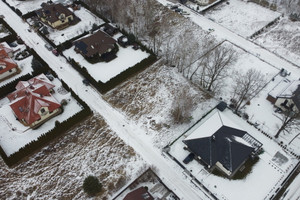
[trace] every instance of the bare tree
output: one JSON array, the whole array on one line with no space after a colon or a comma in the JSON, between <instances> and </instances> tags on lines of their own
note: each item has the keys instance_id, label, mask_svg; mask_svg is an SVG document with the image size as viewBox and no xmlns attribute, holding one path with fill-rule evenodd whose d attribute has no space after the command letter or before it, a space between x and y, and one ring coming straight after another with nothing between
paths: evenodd
<instances>
[{"instance_id":1,"label":"bare tree","mask_svg":"<svg viewBox=\"0 0 300 200\"><path fill-rule=\"evenodd\" d=\"M201 79L202 86L208 90L209 91L214 91L215 89L223 79L227 77L227 72L229 68L237 59L236 53L234 50L227 48L223 46L218 46L218 47L204 55L201 60L200 65L202 65L202 74Z\"/></svg>"},{"instance_id":2,"label":"bare tree","mask_svg":"<svg viewBox=\"0 0 300 200\"><path fill-rule=\"evenodd\" d=\"M182 91L177 94L177 95L179 95L174 98L171 113L171 115L175 123L182 123L187 122L189 121L191 117L191 113L193 106L193 100L192 96L188 93L188 88L183 88Z\"/></svg>"},{"instance_id":3,"label":"bare tree","mask_svg":"<svg viewBox=\"0 0 300 200\"><path fill-rule=\"evenodd\" d=\"M245 73L243 74L238 71L237 70L234 74L234 78L233 91L234 95L233 100L234 98L236 102L235 105L235 113L236 111L237 113L241 106L242 102L247 102L249 101L258 94L260 90L264 87L266 83L265 76L260 72L254 69L250 69Z\"/></svg>"},{"instance_id":4,"label":"bare tree","mask_svg":"<svg viewBox=\"0 0 300 200\"><path fill-rule=\"evenodd\" d=\"M276 134L275 133L275 138L278 138L280 134L280 133L284 131L289 132L294 129L300 129L300 113L294 112L293 110L289 109L282 114L281 119L281 124Z\"/></svg>"}]
</instances>

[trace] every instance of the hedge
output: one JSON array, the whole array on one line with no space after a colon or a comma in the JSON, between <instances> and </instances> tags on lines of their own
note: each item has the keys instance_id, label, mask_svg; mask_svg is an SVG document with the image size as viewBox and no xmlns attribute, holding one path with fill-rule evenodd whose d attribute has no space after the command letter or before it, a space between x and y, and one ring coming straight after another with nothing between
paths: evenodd
<instances>
[{"instance_id":1,"label":"hedge","mask_svg":"<svg viewBox=\"0 0 300 200\"><path fill-rule=\"evenodd\" d=\"M56 121L55 126L53 129L42 135L36 140L32 141L24 146L19 151L12 154L8 157L7 156L1 147L0 148L0 153L3 159L8 166L11 167L19 162L24 158L31 155L32 154L36 151L40 149L51 142L51 141L64 133L74 125L80 122L87 117L92 113L90 109L89 108L85 108L71 117L61 123L57 122Z\"/></svg>"},{"instance_id":2,"label":"hedge","mask_svg":"<svg viewBox=\"0 0 300 200\"><path fill-rule=\"evenodd\" d=\"M0 23L4 25L4 26L10 33L11 34L7 36L0 39L0 43L3 42L11 43L15 41L17 39L17 35L15 31L8 25L4 19L0 18Z\"/></svg>"}]
</instances>

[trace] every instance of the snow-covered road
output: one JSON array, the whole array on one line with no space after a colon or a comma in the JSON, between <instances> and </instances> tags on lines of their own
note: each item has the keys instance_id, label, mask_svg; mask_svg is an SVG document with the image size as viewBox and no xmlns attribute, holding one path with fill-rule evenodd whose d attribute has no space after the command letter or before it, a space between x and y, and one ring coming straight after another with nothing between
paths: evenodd
<instances>
[{"instance_id":1,"label":"snow-covered road","mask_svg":"<svg viewBox=\"0 0 300 200\"><path fill-rule=\"evenodd\" d=\"M300 69L296 66L286 60L279 57L273 53L259 46L245 38L233 32L219 24L197 13L186 7L182 6L180 7L191 15L187 15L195 24L199 25L202 29L207 30L212 29L214 30L211 34L220 39L227 40L261 59L279 69L284 68L294 74L300 75ZM156 0L164 5L166 5L171 2L165 0ZM297 65L300 66L300 63Z\"/></svg>"},{"instance_id":2,"label":"snow-covered road","mask_svg":"<svg viewBox=\"0 0 300 200\"><path fill-rule=\"evenodd\" d=\"M182 175L172 168L172 165L162 156L160 151L151 145L151 141L145 138L145 131L133 123L129 121L120 113L110 106L107 102L103 100L100 94L92 88L84 86L82 82L83 77L69 65L63 57L57 57L54 55L44 47L45 43L35 32L28 32L29 25L23 22L7 5L0 1L0 14L5 16L5 20L25 42L29 46L35 50L49 65L58 75L63 80L72 88L74 92L88 104L95 112L99 112L110 126L112 130L116 132L123 140L135 149L149 164L154 166L158 169L160 176L169 187L182 199L198 200L199 199L208 199L207 195L191 186L188 180L182 178Z\"/></svg>"}]
</instances>

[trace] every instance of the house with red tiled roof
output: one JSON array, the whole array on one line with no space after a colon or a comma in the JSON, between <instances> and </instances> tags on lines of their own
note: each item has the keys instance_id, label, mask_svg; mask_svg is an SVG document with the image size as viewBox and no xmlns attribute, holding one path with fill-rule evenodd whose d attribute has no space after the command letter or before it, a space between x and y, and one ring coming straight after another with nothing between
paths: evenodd
<instances>
[{"instance_id":1,"label":"house with red tiled roof","mask_svg":"<svg viewBox=\"0 0 300 200\"><path fill-rule=\"evenodd\" d=\"M53 89L55 87L44 74L35 77L27 81L20 81L17 85L15 91L7 96L11 103L10 105L16 117L23 125L28 126L32 128L36 128L48 120L62 112L61 105L52 95Z\"/></svg>"},{"instance_id":2,"label":"house with red tiled roof","mask_svg":"<svg viewBox=\"0 0 300 200\"><path fill-rule=\"evenodd\" d=\"M20 71L17 64L12 60L13 54L13 50L8 47L7 43L1 43L0 46L0 81L2 81L14 75Z\"/></svg>"}]
</instances>

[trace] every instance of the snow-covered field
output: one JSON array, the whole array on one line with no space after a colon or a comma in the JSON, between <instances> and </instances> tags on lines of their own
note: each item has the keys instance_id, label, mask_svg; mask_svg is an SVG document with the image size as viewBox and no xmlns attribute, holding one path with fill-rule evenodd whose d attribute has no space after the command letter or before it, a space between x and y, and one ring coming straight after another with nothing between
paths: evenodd
<instances>
[{"instance_id":1,"label":"snow-covered field","mask_svg":"<svg viewBox=\"0 0 300 200\"><path fill-rule=\"evenodd\" d=\"M81 66L86 68L89 73L96 81L100 81L104 83L108 81L122 72L138 63L149 56L149 55L146 51L136 50L132 49L132 45L125 48L119 46L119 50L116 55L118 56L110 62L101 62L94 64L89 63L81 54L75 52L74 49L74 45L73 47L63 52L66 57L68 58L68 57L72 58L81 65Z\"/></svg>"},{"instance_id":2,"label":"snow-covered field","mask_svg":"<svg viewBox=\"0 0 300 200\"><path fill-rule=\"evenodd\" d=\"M0 134L0 144L3 149L8 156L17 151L22 147L34 140L35 140L40 136L46 133L55 127L55 121L63 122L75 114L82 110L82 106L78 104L78 103L71 95L71 93L67 92L62 86L60 81L54 78L53 83L56 87L54 88L55 92L53 95L58 102L61 102L64 98L68 104L64 108L64 112L61 114L51 119L38 128L34 130L33 129L29 129L19 122L14 115L12 110L9 105L9 101L6 97L0 101L1 108L0 106L0 129L2 130Z\"/></svg>"},{"instance_id":3,"label":"snow-covered field","mask_svg":"<svg viewBox=\"0 0 300 200\"><path fill-rule=\"evenodd\" d=\"M111 199L110 196L132 179L142 173L147 167L142 159L131 147L127 145L116 135L99 115L96 115L77 125L71 130L60 137L31 157L20 164L12 168L8 168L2 160L0 163L0 172L1 176L0 183L1 187L0 191L0 199L71 199L75 200L80 199L88 199L87 195L83 192L82 187L84 179L89 175L93 175L97 177L103 185L103 191L98 197L98 199Z\"/></svg>"},{"instance_id":4,"label":"snow-covered field","mask_svg":"<svg viewBox=\"0 0 300 200\"><path fill-rule=\"evenodd\" d=\"M282 13L275 12L260 6L254 3L237 0L229 0L228 3L224 2L214 8L206 13L205 16L210 19L219 24L240 35L244 37L249 37L257 31L261 29L269 23L279 17Z\"/></svg>"},{"instance_id":5,"label":"snow-covered field","mask_svg":"<svg viewBox=\"0 0 300 200\"><path fill-rule=\"evenodd\" d=\"M10 33L4 26L3 24L0 24L0 39L5 37L9 35Z\"/></svg>"},{"instance_id":6,"label":"snow-covered field","mask_svg":"<svg viewBox=\"0 0 300 200\"><path fill-rule=\"evenodd\" d=\"M85 32L87 32L92 29L94 23L98 26L105 23L104 22L104 21L96 16L88 10L83 7L82 6L80 10L76 10L74 13L81 21L78 23L74 25L68 27L62 30L57 30L50 27L49 28L49 33L48 38L52 41L57 45L64 42L69 40Z\"/></svg>"},{"instance_id":7,"label":"snow-covered field","mask_svg":"<svg viewBox=\"0 0 300 200\"><path fill-rule=\"evenodd\" d=\"M33 57L32 55L24 59L19 61L15 59L15 55L20 51L22 51L27 48L26 47L25 45L20 45L16 43L18 42L13 42L18 45L15 47L10 47L13 51L17 51L14 54L13 60L17 63L18 67L22 70L21 71L19 74L15 74L15 75L5 80L0 82L0 87L1 87L15 80L16 79L29 73L30 75L33 70L32 67L32 61Z\"/></svg>"},{"instance_id":8,"label":"snow-covered field","mask_svg":"<svg viewBox=\"0 0 300 200\"><path fill-rule=\"evenodd\" d=\"M263 33L258 36L258 37L254 39L254 41L271 51L288 60L299 66L300 66L300 22L293 22L291 21L287 18L283 18L275 25L266 30L267 31Z\"/></svg>"},{"instance_id":9,"label":"snow-covered field","mask_svg":"<svg viewBox=\"0 0 300 200\"><path fill-rule=\"evenodd\" d=\"M47 2L44 0L31 0L27 1L13 0L6 0L6 1L10 6L15 7L15 8L20 10L21 11L23 15L30 12L38 9L41 8L41 4ZM61 3L65 5L69 4L73 2L72 0L54 0L51 2L56 3Z\"/></svg>"},{"instance_id":10,"label":"snow-covered field","mask_svg":"<svg viewBox=\"0 0 300 200\"><path fill-rule=\"evenodd\" d=\"M183 150L184 144L182 141L186 136L184 135L180 138L171 146L170 153L173 156L190 171L193 176L195 177L220 199L236 200L243 199L247 199L251 200L256 199L269 199L285 178L297 163L297 159L283 151L280 146L270 139L265 136L256 129L241 118L233 114L231 110L227 109L223 113L224 115L263 144L263 153L259 155L259 160L253 167L251 171L244 179L238 180L232 180L212 174L206 171L203 166L194 160L187 165L182 162L183 160L190 152ZM206 117L201 120L205 120L215 113L216 109ZM283 158L284 162L278 162L278 154Z\"/></svg>"}]
</instances>

